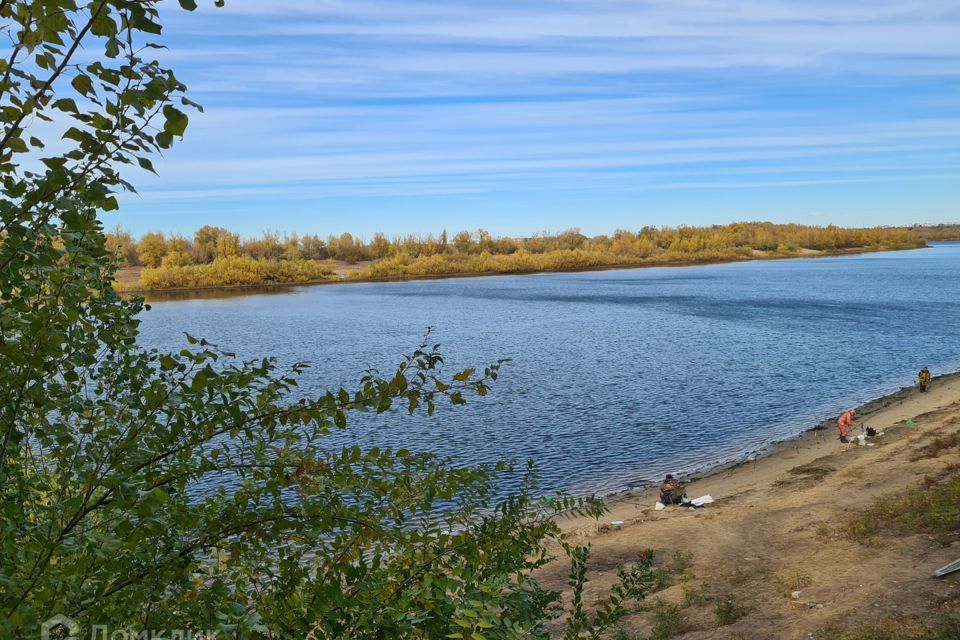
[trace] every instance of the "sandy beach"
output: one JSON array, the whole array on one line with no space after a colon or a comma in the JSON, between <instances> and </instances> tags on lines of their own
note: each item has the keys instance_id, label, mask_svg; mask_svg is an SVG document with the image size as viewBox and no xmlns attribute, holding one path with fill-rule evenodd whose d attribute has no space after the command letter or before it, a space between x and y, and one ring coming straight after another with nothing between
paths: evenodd
<instances>
[{"instance_id":1,"label":"sandy beach","mask_svg":"<svg viewBox=\"0 0 960 640\"><path fill-rule=\"evenodd\" d=\"M682 623L675 636L690 640L760 638L795 639L843 637L823 629L856 628L868 623L886 625L906 637L915 620L931 620L941 613L960 610L960 571L947 578L932 578L934 570L960 557L960 543L946 546L929 534L905 529L882 530L873 540L856 539L845 527L870 508L875 498L899 494L925 481L933 483L958 474L960 451L955 438L946 446L928 446L936 439L957 435L960 425L960 376L954 374L936 379L926 394L912 386L861 407L858 420L886 434L866 441L874 446L841 445L835 425L808 431L798 438L775 446L769 455L716 470L685 485L689 497L711 494L716 502L696 511L675 506L656 511L657 492L650 490L609 499L610 513L601 521L571 520L563 525L576 542L592 544L593 575L589 595L595 599L614 579L617 566L637 558L646 549L654 549L671 585L649 596L611 637L649 638L659 609L673 605ZM714 611L719 597L730 594L744 615L730 625L720 625ZM542 579L554 585L566 580L565 567L555 562L544 569Z\"/></svg>"}]
</instances>

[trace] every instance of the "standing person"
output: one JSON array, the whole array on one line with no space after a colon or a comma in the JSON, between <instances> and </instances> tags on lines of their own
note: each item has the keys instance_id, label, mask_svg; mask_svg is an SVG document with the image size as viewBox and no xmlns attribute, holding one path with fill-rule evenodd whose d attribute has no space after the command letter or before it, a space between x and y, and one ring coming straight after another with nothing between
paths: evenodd
<instances>
[{"instance_id":1,"label":"standing person","mask_svg":"<svg viewBox=\"0 0 960 640\"><path fill-rule=\"evenodd\" d=\"M919 384L921 392L926 392L932 377L930 372L927 367L923 367L920 371L918 375L919 380Z\"/></svg>"},{"instance_id":2,"label":"standing person","mask_svg":"<svg viewBox=\"0 0 960 640\"><path fill-rule=\"evenodd\" d=\"M848 442L847 436L854 425L853 419L856 414L854 409L850 409L841 415L837 422L840 435L840 440L843 444Z\"/></svg>"}]
</instances>

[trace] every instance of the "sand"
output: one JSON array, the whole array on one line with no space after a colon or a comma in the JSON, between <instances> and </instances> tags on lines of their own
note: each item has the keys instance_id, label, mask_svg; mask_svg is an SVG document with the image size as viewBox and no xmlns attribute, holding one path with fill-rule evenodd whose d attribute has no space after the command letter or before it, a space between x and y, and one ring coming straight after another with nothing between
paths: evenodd
<instances>
[{"instance_id":1,"label":"sand","mask_svg":"<svg viewBox=\"0 0 960 640\"><path fill-rule=\"evenodd\" d=\"M593 571L588 600L597 598L614 579L616 566L637 558L647 548L656 550L659 565L676 565L674 553L684 554L691 564L675 585L648 598L682 605L686 631L677 636L689 640L731 638L810 638L815 631L833 622L856 626L866 621L934 616L937 611L960 610L960 572L944 580L931 577L936 569L960 557L960 543L946 548L927 535L900 531L880 534L880 545L867 546L833 532L869 507L874 497L896 493L918 485L924 476L942 474L948 465L960 463L960 447L941 451L937 457L910 460L932 438L960 431L960 376L939 377L925 394L912 387L864 406L859 419L887 435L867 440L876 446L841 445L835 426L808 432L796 440L778 445L771 455L718 470L686 485L689 497L711 494L717 502L698 510L676 507L655 511L656 491L646 491L609 500L610 512L602 521L570 520L561 525L578 543L591 543ZM687 607L683 587L698 589L706 584L713 595L732 593L747 615L729 626L718 626L714 613L715 601ZM625 619L620 638L649 638L652 617L650 611L637 611ZM564 583L566 566L554 562L543 570L541 579L555 586Z\"/></svg>"}]
</instances>

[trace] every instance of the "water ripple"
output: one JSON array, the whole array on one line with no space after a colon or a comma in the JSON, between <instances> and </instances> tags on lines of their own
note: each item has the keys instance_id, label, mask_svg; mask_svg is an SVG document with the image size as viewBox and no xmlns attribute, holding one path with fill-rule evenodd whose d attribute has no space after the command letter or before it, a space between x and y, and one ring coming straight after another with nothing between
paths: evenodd
<instances>
[{"instance_id":1,"label":"water ripple","mask_svg":"<svg viewBox=\"0 0 960 640\"><path fill-rule=\"evenodd\" d=\"M639 484L667 471L691 469L721 462L790 436L830 414L911 383L917 370L926 365L936 372L960 368L960 243L944 243L927 250L835 258L738 263L708 266L297 288L285 294L155 303L144 318L142 342L150 346L180 350L184 332L204 337L244 358L275 354L285 363L309 359L314 364L300 385L308 393L356 380L368 366L388 370L417 343L425 326L433 326L451 365L464 367L512 357L492 395L457 409L443 408L433 420L392 413L358 418L348 431L331 436L331 446L361 444L437 451L467 463L535 459L540 465L546 487L605 492Z\"/></svg>"}]
</instances>

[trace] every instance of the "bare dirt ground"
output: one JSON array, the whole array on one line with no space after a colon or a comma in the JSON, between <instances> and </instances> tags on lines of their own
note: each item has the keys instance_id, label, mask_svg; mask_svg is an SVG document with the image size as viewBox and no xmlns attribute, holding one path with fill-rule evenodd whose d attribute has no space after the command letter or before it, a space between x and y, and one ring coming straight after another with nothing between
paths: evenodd
<instances>
[{"instance_id":1,"label":"bare dirt ground","mask_svg":"<svg viewBox=\"0 0 960 640\"><path fill-rule=\"evenodd\" d=\"M697 479L686 487L690 498L709 493L718 501L697 511L674 506L655 511L656 492L645 492L610 501L611 513L600 522L573 519L563 526L579 542L592 544L592 579L587 600L595 600L613 582L617 566L635 560L645 549L655 549L659 565L675 569L674 585L648 597L611 638L650 638L657 599L680 606L683 627L676 636L688 640L725 639L805 639L832 622L847 625L935 616L937 612L960 610L960 573L945 579L932 578L934 570L960 557L960 542L946 548L927 535L901 531L881 533L878 545L867 546L836 531L871 506L874 498L916 487L925 475L935 476L960 461L960 447L949 448L917 460L918 451L934 438L960 432L960 377L939 378L926 394L910 388L866 406L859 419L886 435L867 440L876 446L841 445L835 425L781 445L772 455ZM746 614L731 625L720 626L713 610L719 597L731 593ZM566 567L555 562L544 569L540 579L554 587L566 581ZM708 598L686 597L683 591L710 594Z\"/></svg>"}]
</instances>

